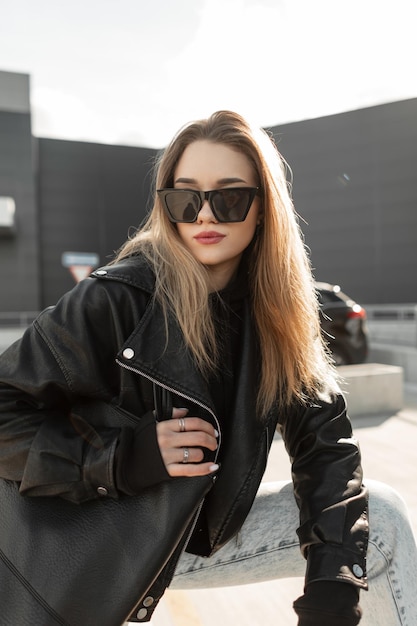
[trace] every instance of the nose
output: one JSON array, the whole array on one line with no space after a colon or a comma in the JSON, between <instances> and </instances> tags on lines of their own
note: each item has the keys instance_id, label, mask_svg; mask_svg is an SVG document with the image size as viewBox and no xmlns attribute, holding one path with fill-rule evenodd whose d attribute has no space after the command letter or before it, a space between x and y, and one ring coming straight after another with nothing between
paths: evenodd
<instances>
[{"instance_id":1,"label":"nose","mask_svg":"<svg viewBox=\"0 0 417 626\"><path fill-rule=\"evenodd\" d=\"M207 198L203 202L202 206L198 214L197 221L199 223L208 222L212 222L217 223L217 221L211 209L211 208Z\"/></svg>"}]
</instances>

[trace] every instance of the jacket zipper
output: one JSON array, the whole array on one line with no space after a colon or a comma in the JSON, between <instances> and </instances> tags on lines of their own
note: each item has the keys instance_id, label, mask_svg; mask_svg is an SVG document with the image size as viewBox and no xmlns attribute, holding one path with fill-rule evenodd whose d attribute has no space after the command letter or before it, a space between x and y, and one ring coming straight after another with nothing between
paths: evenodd
<instances>
[{"instance_id":1,"label":"jacket zipper","mask_svg":"<svg viewBox=\"0 0 417 626\"><path fill-rule=\"evenodd\" d=\"M222 436L219 422L215 414L211 409L211 408L191 396L185 394L153 378L147 374L131 366L124 363L118 359L116 359L116 363L120 366L125 369L141 376L177 395L200 406L200 407L209 412L216 424L218 435L218 444L216 452L214 461L217 462L218 455L220 449Z\"/></svg>"},{"instance_id":2,"label":"jacket zipper","mask_svg":"<svg viewBox=\"0 0 417 626\"><path fill-rule=\"evenodd\" d=\"M164 384L141 371L120 361L119 359L116 359L116 363L123 368L134 373L144 377L152 382L152 383L160 385L169 391L178 395L189 401L193 402L209 412L216 424L219 435L218 440L218 445L215 456L215 463L217 460L221 442L221 432L219 422L213 411L207 406L196 399L180 392L169 386ZM173 574L172 570L175 570L176 566L184 551L185 551L193 532L199 516L205 500L204 496L198 506L195 513L185 541L178 557L172 565L169 574L172 578L171 574ZM213 484L215 481L216 477L213 477Z\"/></svg>"}]
</instances>

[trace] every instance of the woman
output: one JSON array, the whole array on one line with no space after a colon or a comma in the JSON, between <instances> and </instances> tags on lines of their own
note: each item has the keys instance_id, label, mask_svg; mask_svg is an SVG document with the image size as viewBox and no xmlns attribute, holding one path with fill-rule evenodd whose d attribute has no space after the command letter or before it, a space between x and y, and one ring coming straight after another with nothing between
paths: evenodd
<instances>
[{"instance_id":1,"label":"woman","mask_svg":"<svg viewBox=\"0 0 417 626\"><path fill-rule=\"evenodd\" d=\"M310 267L287 186L284 163L268 136L233 112L221 111L202 121L189 124L173 139L158 163L154 206L146 223L122 248L114 263L93 273L53 308L44 312L19 342L3 355L0 371L0 476L19 482L23 496L60 496L78 503L102 497L133 496L154 485L180 477L213 476L213 487L206 498L171 583L173 587L212 586L301 574L295 550L294 528L307 563L305 594L294 603L300 626L360 623L359 590L367 588L366 567L367 531L367 491L362 482L359 447L353 436L334 370L321 337L316 296ZM365 613L368 624L411 624L416 618L413 594L401 576L402 566L410 573L417 559L403 560L415 547L401 503L384 487L372 499L377 530L395 518L385 537L399 537L388 566L382 548L372 562L380 603ZM133 427L93 428L102 436L103 447L93 450L70 429L64 417L75 403L92 398L116 404L136 418ZM283 485L258 491L276 427L281 432L292 463L293 494ZM169 388L173 401L172 419L155 422L152 383ZM134 619L146 622L169 581L156 581ZM389 569L395 572L396 598L389 584Z\"/></svg>"}]
</instances>

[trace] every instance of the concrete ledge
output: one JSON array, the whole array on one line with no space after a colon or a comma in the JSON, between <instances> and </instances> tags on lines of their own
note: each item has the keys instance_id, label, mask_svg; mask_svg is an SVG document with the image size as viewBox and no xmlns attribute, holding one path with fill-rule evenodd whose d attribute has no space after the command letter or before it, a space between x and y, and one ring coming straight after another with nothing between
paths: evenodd
<instances>
[{"instance_id":1,"label":"concrete ledge","mask_svg":"<svg viewBox=\"0 0 417 626\"><path fill-rule=\"evenodd\" d=\"M369 359L378 363L384 363L396 366L402 367L404 374L404 380L409 383L413 384L417 384L417 347L412 345L408 346L402 346L389 344L371 343L369 354Z\"/></svg>"},{"instance_id":2,"label":"concrete ledge","mask_svg":"<svg viewBox=\"0 0 417 626\"><path fill-rule=\"evenodd\" d=\"M339 374L344 379L342 387L347 402L348 412L351 417L365 415L379 414L383 415L396 413L404 407L403 388L403 367L376 363L369 363L359 365L342 366L338 367Z\"/></svg>"}]
</instances>

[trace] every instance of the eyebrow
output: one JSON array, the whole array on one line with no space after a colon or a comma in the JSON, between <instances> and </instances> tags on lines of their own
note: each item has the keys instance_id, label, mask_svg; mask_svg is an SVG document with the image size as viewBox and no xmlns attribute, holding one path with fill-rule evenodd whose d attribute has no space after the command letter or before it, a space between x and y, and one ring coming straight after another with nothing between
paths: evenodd
<instances>
[{"instance_id":1,"label":"eyebrow","mask_svg":"<svg viewBox=\"0 0 417 626\"><path fill-rule=\"evenodd\" d=\"M235 183L240 183L240 182L244 183L248 182L244 180L244 179L236 177L230 177L226 178L218 179L217 184L222 185L223 185ZM175 179L174 184L182 183L189 184L193 184L197 186L198 182L197 180L192 178L180 177L180 178Z\"/></svg>"}]
</instances>

